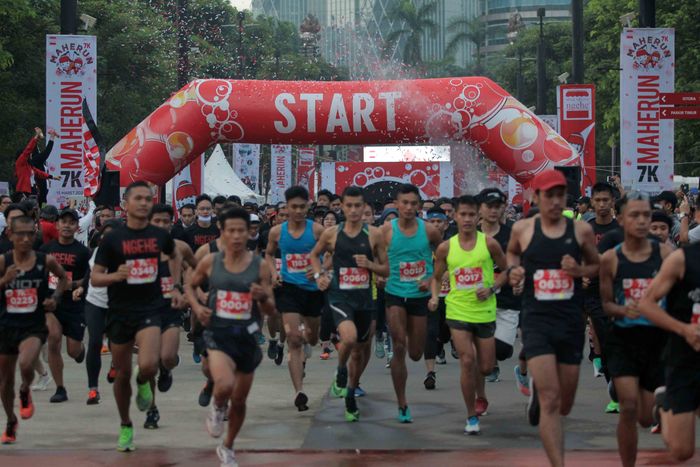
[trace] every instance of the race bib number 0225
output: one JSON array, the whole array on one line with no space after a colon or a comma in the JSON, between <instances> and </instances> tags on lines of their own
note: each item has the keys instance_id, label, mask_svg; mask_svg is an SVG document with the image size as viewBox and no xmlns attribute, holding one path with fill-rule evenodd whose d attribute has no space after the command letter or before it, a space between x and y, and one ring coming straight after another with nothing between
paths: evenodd
<instances>
[{"instance_id":1,"label":"race bib number 0225","mask_svg":"<svg viewBox=\"0 0 700 467\"><path fill-rule=\"evenodd\" d=\"M27 289L5 289L5 296L8 313L25 314L34 312L38 305L38 292L36 288L31 288Z\"/></svg>"}]
</instances>

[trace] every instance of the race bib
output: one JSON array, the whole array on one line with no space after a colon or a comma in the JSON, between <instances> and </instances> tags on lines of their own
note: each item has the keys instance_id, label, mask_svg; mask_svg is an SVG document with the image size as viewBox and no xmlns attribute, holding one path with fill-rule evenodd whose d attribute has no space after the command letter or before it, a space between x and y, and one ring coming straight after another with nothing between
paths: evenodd
<instances>
[{"instance_id":1,"label":"race bib","mask_svg":"<svg viewBox=\"0 0 700 467\"><path fill-rule=\"evenodd\" d=\"M445 297L449 294L450 290L450 284L449 277L445 278L441 281L441 286L439 294L439 297Z\"/></svg>"},{"instance_id":2,"label":"race bib","mask_svg":"<svg viewBox=\"0 0 700 467\"><path fill-rule=\"evenodd\" d=\"M647 278L636 278L632 279L623 279L622 283L623 287L625 302L625 306L631 302L639 302L642 298L646 290L651 283L651 279Z\"/></svg>"},{"instance_id":3,"label":"race bib","mask_svg":"<svg viewBox=\"0 0 700 467\"><path fill-rule=\"evenodd\" d=\"M310 265L309 255L308 253L300 254L292 254L290 253L285 256L287 272L290 273L305 273Z\"/></svg>"},{"instance_id":4,"label":"race bib","mask_svg":"<svg viewBox=\"0 0 700 467\"><path fill-rule=\"evenodd\" d=\"M163 298L170 299L172 298L174 289L175 282L172 276L166 277L161 277L161 289Z\"/></svg>"},{"instance_id":5,"label":"race bib","mask_svg":"<svg viewBox=\"0 0 700 467\"><path fill-rule=\"evenodd\" d=\"M339 288L342 290L347 290L368 289L370 285L370 274L368 270L364 268L357 268L353 267L349 268L345 267L341 267L339 270Z\"/></svg>"},{"instance_id":6,"label":"race bib","mask_svg":"<svg viewBox=\"0 0 700 467\"><path fill-rule=\"evenodd\" d=\"M282 262L281 258L275 258L275 268L278 274L281 272Z\"/></svg>"},{"instance_id":7,"label":"race bib","mask_svg":"<svg viewBox=\"0 0 700 467\"><path fill-rule=\"evenodd\" d=\"M456 288L459 290L470 290L482 287L483 285L483 272L482 268L479 267L475 268L459 268L454 271Z\"/></svg>"},{"instance_id":8,"label":"race bib","mask_svg":"<svg viewBox=\"0 0 700 467\"><path fill-rule=\"evenodd\" d=\"M424 259L419 261L411 262L399 262L399 274L400 282L414 282L419 281L424 279L426 274L426 263Z\"/></svg>"},{"instance_id":9,"label":"race bib","mask_svg":"<svg viewBox=\"0 0 700 467\"><path fill-rule=\"evenodd\" d=\"M53 290L57 290L59 280L57 276L52 273L49 273L49 278L48 285L49 289ZM72 271L65 271L67 278L67 279L69 283L73 280L72 277Z\"/></svg>"},{"instance_id":10,"label":"race bib","mask_svg":"<svg viewBox=\"0 0 700 467\"><path fill-rule=\"evenodd\" d=\"M155 282L158 275L158 258L147 258L145 259L135 259L127 260L126 264L129 269L127 280L127 284L146 284Z\"/></svg>"},{"instance_id":11,"label":"race bib","mask_svg":"<svg viewBox=\"0 0 700 467\"><path fill-rule=\"evenodd\" d=\"M33 312L37 309L38 303L38 293L36 288L30 288L28 289L6 289L5 294L7 309L8 313L24 314Z\"/></svg>"},{"instance_id":12,"label":"race bib","mask_svg":"<svg viewBox=\"0 0 700 467\"><path fill-rule=\"evenodd\" d=\"M554 301L567 300L572 298L574 294L574 279L563 270L555 269L542 269L536 271L533 277L535 298L541 301Z\"/></svg>"},{"instance_id":13,"label":"race bib","mask_svg":"<svg viewBox=\"0 0 700 467\"><path fill-rule=\"evenodd\" d=\"M251 319L252 301L252 297L250 292L238 292L219 290L216 297L216 313L218 317L226 319L241 320Z\"/></svg>"},{"instance_id":14,"label":"race bib","mask_svg":"<svg viewBox=\"0 0 700 467\"><path fill-rule=\"evenodd\" d=\"M700 303L694 303L692 309L691 323L696 324L700 323Z\"/></svg>"}]
</instances>

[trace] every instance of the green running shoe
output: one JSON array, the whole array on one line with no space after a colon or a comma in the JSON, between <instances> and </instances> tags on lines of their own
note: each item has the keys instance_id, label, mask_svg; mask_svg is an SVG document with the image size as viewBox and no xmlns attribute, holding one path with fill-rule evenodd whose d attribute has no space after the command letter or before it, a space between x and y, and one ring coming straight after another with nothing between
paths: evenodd
<instances>
[{"instance_id":1,"label":"green running shoe","mask_svg":"<svg viewBox=\"0 0 700 467\"><path fill-rule=\"evenodd\" d=\"M345 420L348 422L355 422L359 421L359 410L352 412L345 410Z\"/></svg>"},{"instance_id":2,"label":"green running shoe","mask_svg":"<svg viewBox=\"0 0 700 467\"><path fill-rule=\"evenodd\" d=\"M347 393L347 387L342 388L338 386L336 381L334 380L331 387L330 392L332 396L338 398L342 398L346 397Z\"/></svg>"},{"instance_id":3,"label":"green running shoe","mask_svg":"<svg viewBox=\"0 0 700 467\"><path fill-rule=\"evenodd\" d=\"M605 410L605 413L619 413L619 404L618 402L610 401Z\"/></svg>"},{"instance_id":4,"label":"green running shoe","mask_svg":"<svg viewBox=\"0 0 700 467\"><path fill-rule=\"evenodd\" d=\"M120 432L118 442L117 450L120 452L127 452L134 451L135 447L133 441L133 426L126 426L122 425L120 428Z\"/></svg>"},{"instance_id":5,"label":"green running shoe","mask_svg":"<svg viewBox=\"0 0 700 467\"><path fill-rule=\"evenodd\" d=\"M137 389L136 404L139 411L144 412L149 409L152 403L153 399L153 394L150 386L150 382L146 381L145 383L141 384L137 384Z\"/></svg>"}]
</instances>

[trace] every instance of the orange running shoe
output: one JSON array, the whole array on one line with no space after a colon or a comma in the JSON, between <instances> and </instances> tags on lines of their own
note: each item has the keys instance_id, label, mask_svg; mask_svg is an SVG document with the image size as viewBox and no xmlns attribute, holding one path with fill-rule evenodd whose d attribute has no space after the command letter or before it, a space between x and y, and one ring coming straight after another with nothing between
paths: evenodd
<instances>
[{"instance_id":1,"label":"orange running shoe","mask_svg":"<svg viewBox=\"0 0 700 467\"><path fill-rule=\"evenodd\" d=\"M110 354L111 352L109 348L106 344L103 344L102 348L101 349L101 353L102 355L106 354Z\"/></svg>"},{"instance_id":2,"label":"orange running shoe","mask_svg":"<svg viewBox=\"0 0 700 467\"><path fill-rule=\"evenodd\" d=\"M99 392L95 389L90 389L87 401L87 405L95 405L99 403L100 401L100 396Z\"/></svg>"},{"instance_id":3,"label":"orange running shoe","mask_svg":"<svg viewBox=\"0 0 700 467\"><path fill-rule=\"evenodd\" d=\"M7 422L6 430L2 434L0 441L3 444L14 444L16 441L16 437L18 425L18 421L16 420L13 422Z\"/></svg>"},{"instance_id":4,"label":"orange running shoe","mask_svg":"<svg viewBox=\"0 0 700 467\"><path fill-rule=\"evenodd\" d=\"M23 419L29 419L33 416L34 412L34 406L32 400L31 393L28 388L25 392L20 391L19 395L20 401L20 417Z\"/></svg>"},{"instance_id":5,"label":"orange running shoe","mask_svg":"<svg viewBox=\"0 0 700 467\"><path fill-rule=\"evenodd\" d=\"M327 360L330 358L330 354L328 350L329 349L324 349L324 350L320 355L320 359L323 360Z\"/></svg>"},{"instance_id":6,"label":"orange running shoe","mask_svg":"<svg viewBox=\"0 0 700 467\"><path fill-rule=\"evenodd\" d=\"M107 374L107 380L109 383L113 383L115 381L117 372L116 373L116 369L112 366L111 366Z\"/></svg>"}]
</instances>

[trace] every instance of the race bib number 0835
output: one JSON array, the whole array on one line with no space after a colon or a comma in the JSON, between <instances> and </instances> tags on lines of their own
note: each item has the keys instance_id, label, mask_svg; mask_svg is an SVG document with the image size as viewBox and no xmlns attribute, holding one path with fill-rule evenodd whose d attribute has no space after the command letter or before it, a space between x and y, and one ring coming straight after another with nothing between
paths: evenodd
<instances>
[{"instance_id":1,"label":"race bib number 0835","mask_svg":"<svg viewBox=\"0 0 700 467\"><path fill-rule=\"evenodd\" d=\"M541 269L536 271L533 277L535 299L542 301L554 301L567 300L572 298L574 294L574 280L569 274L562 270L556 269Z\"/></svg>"}]
</instances>

